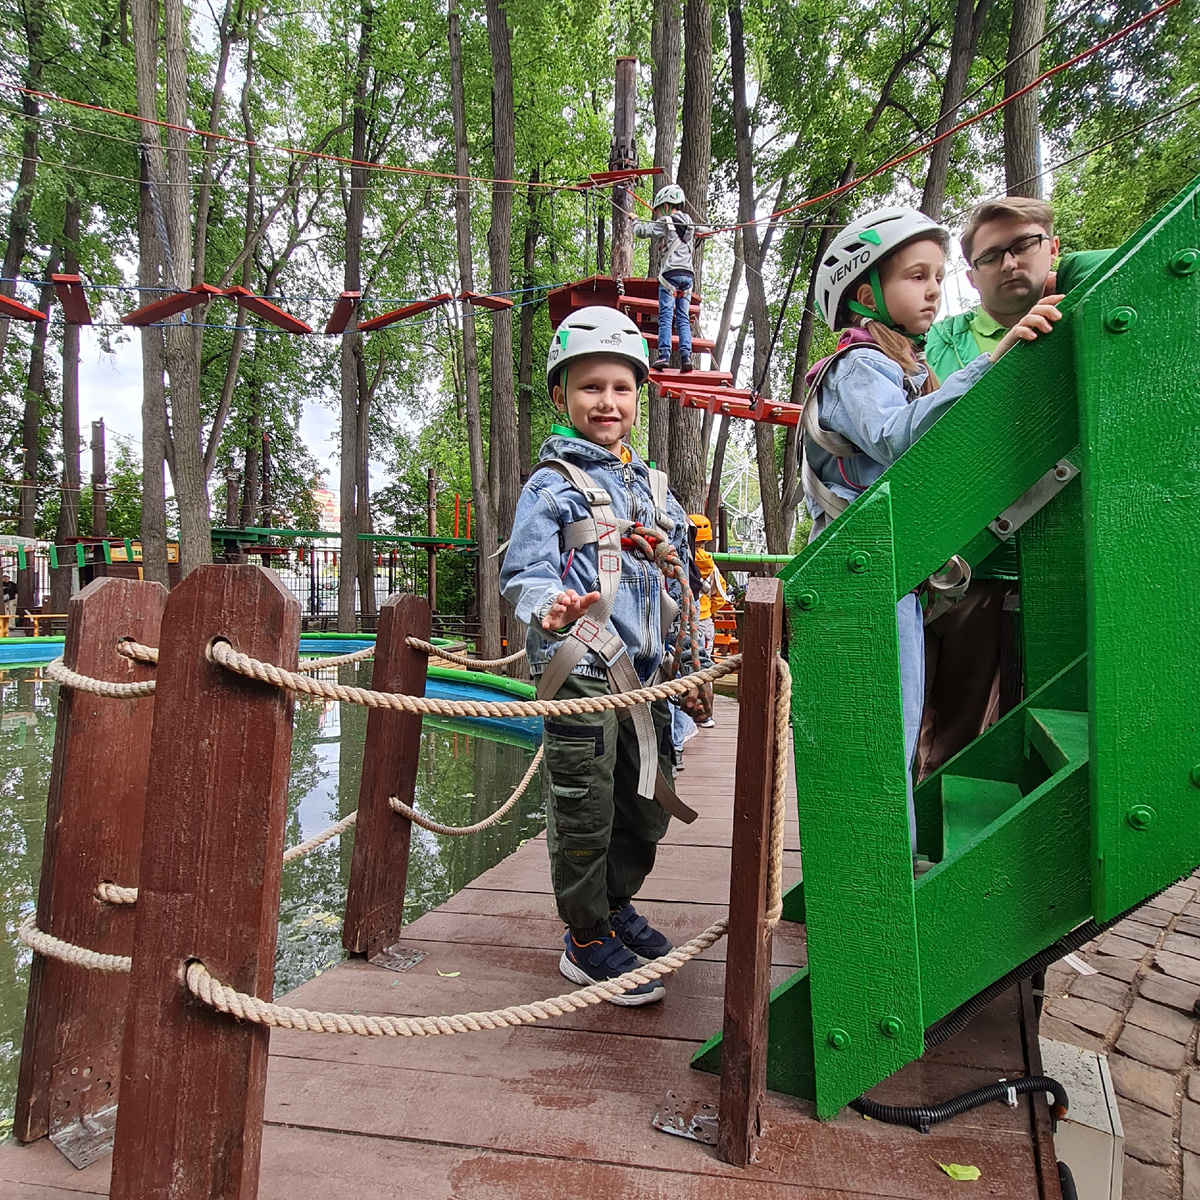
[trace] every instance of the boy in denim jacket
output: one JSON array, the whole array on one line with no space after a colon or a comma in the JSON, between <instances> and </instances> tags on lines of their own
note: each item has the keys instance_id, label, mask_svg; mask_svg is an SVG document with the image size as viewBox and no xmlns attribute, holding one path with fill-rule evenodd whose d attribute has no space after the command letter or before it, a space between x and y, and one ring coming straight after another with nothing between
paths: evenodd
<instances>
[{"instance_id":1,"label":"boy in denim jacket","mask_svg":"<svg viewBox=\"0 0 1200 1200\"><path fill-rule=\"evenodd\" d=\"M634 521L671 541L685 566L688 554L686 514L665 488L665 477L647 468L622 441L636 420L639 389L648 376L646 345L633 322L614 309L594 306L566 317L553 339L547 365L547 387L564 421L540 449L540 464L521 494L501 575L501 589L527 627L527 659L542 698L594 697L637 688L655 680L678 629L679 587L649 561L620 546L620 535ZM670 718L667 700L628 709L629 719L619 721L616 710L548 718L544 721L544 759L551 782L547 827L552 879L559 914L567 925L560 971L581 986L613 978L671 951L671 942L634 909L632 901L652 867L672 812L691 819L671 790ZM611 999L626 1007L656 1002L666 993L656 980Z\"/></svg>"}]
</instances>

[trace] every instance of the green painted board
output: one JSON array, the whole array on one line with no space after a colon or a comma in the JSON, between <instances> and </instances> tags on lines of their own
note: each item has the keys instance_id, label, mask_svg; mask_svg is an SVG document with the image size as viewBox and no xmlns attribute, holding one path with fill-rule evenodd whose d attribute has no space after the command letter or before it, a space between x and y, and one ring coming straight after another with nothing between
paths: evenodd
<instances>
[{"instance_id":1,"label":"green painted board","mask_svg":"<svg viewBox=\"0 0 1200 1200\"><path fill-rule=\"evenodd\" d=\"M906 762L900 698L898 643L889 490L886 485L856 503L808 562L803 577L786 597L789 608L789 653L793 678L809 682L793 691L792 716L800 829L805 866L805 892L818 1116L830 1116L856 1095L921 1052L923 1032L905 782Z\"/></svg>"},{"instance_id":2,"label":"green painted board","mask_svg":"<svg viewBox=\"0 0 1200 1200\"><path fill-rule=\"evenodd\" d=\"M947 857L958 853L981 832L1022 799L1022 790L1014 782L983 779L951 774L942 775L943 853Z\"/></svg>"},{"instance_id":3,"label":"green painted board","mask_svg":"<svg viewBox=\"0 0 1200 1200\"><path fill-rule=\"evenodd\" d=\"M1195 184L1148 224L1090 287L1073 330L1078 358L1084 543L1091 700L1093 847L1097 863L1093 901L1099 919L1117 914L1200 862L1200 587L1200 392L1194 374L1200 351L1200 217Z\"/></svg>"}]
</instances>

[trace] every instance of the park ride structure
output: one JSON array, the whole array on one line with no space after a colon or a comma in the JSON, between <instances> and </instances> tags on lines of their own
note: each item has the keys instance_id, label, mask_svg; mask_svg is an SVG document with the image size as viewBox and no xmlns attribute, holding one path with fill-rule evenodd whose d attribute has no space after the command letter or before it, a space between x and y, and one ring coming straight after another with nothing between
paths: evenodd
<instances>
[{"instance_id":1,"label":"park ride structure","mask_svg":"<svg viewBox=\"0 0 1200 1200\"><path fill-rule=\"evenodd\" d=\"M783 572L794 689L791 711L805 880L785 897L784 918L806 922L810 964L771 992L765 1086L815 1100L818 1117L829 1118L970 1018L978 995L1040 969L1197 866L1200 858L1200 680L1195 661L1195 632L1200 626L1200 489L1196 487L1200 392L1180 366L1200 356L1200 182L1199 178L1142 227L1066 299L1054 333L1008 354ZM974 565L1015 536L1019 554L1024 700L915 790L918 851L936 864L915 880L906 818L904 745L895 604L958 553ZM715 1069L722 1047L719 1033L696 1058L696 1066Z\"/></svg>"}]
</instances>

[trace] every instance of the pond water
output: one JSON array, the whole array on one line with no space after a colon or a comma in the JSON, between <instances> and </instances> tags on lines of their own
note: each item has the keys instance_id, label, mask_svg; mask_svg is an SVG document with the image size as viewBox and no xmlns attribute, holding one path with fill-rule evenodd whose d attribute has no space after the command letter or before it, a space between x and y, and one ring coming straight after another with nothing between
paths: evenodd
<instances>
[{"instance_id":1,"label":"pond water","mask_svg":"<svg viewBox=\"0 0 1200 1200\"><path fill-rule=\"evenodd\" d=\"M11 1128L31 953L17 942L16 929L36 905L59 687L36 666L0 669L0 919L0 1137ZM532 745L480 735L495 732L484 723L425 720L416 788L416 808L448 825L469 824L489 814L505 800L526 771L535 751ZM286 845L293 845L323 830L357 806L367 709L307 698L297 703L292 755ZM341 928L353 843L353 830L284 867L275 976L277 996L343 959ZM406 924L441 903L545 827L542 799L536 781L506 819L482 833L463 838L443 838L413 827L405 910ZM370 686L371 662L333 668L320 676L359 686Z\"/></svg>"}]
</instances>

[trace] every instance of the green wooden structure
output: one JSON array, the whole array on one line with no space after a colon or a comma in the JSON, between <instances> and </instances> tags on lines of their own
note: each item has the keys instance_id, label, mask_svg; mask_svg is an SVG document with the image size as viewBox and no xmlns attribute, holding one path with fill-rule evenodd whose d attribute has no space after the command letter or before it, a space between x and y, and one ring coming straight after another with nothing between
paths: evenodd
<instances>
[{"instance_id":1,"label":"green wooden structure","mask_svg":"<svg viewBox=\"0 0 1200 1200\"><path fill-rule=\"evenodd\" d=\"M772 991L767 1086L814 1099L822 1119L923 1053L925 1030L990 984L1088 919L1107 922L1200 863L1200 329L1200 178L1132 237L1062 303L1064 317L1051 335L1011 352L784 571L798 801L805 881L787 896L786 917L806 921L810 965ZM978 564L1007 534L1019 540L1025 701L917 789L918 845L937 865L914 882L907 821L895 603L958 552ZM713 1070L719 1061L719 1035L698 1053L695 1065Z\"/></svg>"}]
</instances>

